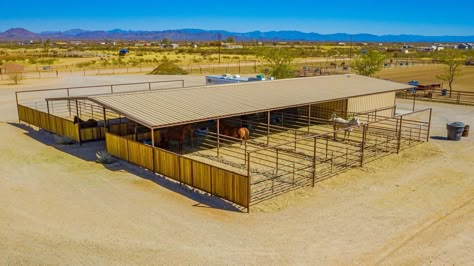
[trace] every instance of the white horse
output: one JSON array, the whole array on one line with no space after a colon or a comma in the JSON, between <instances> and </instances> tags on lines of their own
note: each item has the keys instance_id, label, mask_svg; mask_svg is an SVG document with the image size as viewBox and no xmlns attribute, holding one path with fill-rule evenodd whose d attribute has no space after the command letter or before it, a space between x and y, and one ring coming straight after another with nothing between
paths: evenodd
<instances>
[{"instance_id":1,"label":"white horse","mask_svg":"<svg viewBox=\"0 0 474 266\"><path fill-rule=\"evenodd\" d=\"M353 117L350 119L346 120L337 116L334 112L331 117L331 121L333 122L333 127L334 131L336 131L340 129L345 129L344 135L344 139L345 141L346 137L350 137L350 133L352 132L354 126L359 126L362 124L359 119L358 117ZM336 132L334 132L334 139L336 139Z\"/></svg>"}]
</instances>

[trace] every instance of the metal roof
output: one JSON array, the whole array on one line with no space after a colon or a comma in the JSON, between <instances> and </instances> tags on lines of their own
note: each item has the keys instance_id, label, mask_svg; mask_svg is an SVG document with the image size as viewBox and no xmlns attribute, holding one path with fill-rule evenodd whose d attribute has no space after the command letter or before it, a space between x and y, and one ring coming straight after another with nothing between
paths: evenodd
<instances>
[{"instance_id":1,"label":"metal roof","mask_svg":"<svg viewBox=\"0 0 474 266\"><path fill-rule=\"evenodd\" d=\"M306 105L315 103L394 91L412 88L411 85L351 74L349 75L339 75L265 81L186 88L157 90L81 97L102 105L150 128L157 128L227 117Z\"/></svg>"}]
</instances>

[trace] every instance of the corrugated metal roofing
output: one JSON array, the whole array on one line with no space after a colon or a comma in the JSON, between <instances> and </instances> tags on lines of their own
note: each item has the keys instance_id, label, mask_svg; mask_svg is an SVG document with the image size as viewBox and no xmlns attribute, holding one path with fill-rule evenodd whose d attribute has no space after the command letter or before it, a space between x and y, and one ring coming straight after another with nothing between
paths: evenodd
<instances>
[{"instance_id":1,"label":"corrugated metal roofing","mask_svg":"<svg viewBox=\"0 0 474 266\"><path fill-rule=\"evenodd\" d=\"M93 96L87 98L147 126L156 128L239 115L249 113L255 113L263 111L280 109L314 103L406 89L413 87L409 85L357 75L336 75L330 76L291 79L268 81L264 81L224 85L149 91Z\"/></svg>"}]
</instances>

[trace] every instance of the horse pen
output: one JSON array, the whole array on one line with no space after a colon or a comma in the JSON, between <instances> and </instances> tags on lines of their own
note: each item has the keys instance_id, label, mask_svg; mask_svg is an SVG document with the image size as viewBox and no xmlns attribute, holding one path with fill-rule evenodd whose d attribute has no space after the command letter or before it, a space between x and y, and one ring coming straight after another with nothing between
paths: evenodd
<instances>
[{"instance_id":1,"label":"horse pen","mask_svg":"<svg viewBox=\"0 0 474 266\"><path fill-rule=\"evenodd\" d=\"M353 168L428 140L432 111L428 109L398 115L394 100L396 91L407 90L407 85L351 75L329 77L261 82L253 84L190 88L178 88L92 95L57 97L48 98L41 104L18 104L20 120L60 135L65 135L79 142L105 139L105 147L110 154L186 185L190 186L219 197L243 207L248 211L252 205L303 186L313 186L317 182ZM338 117L357 117L361 124L337 128L331 118L334 114ZM335 86L334 92L318 96L312 88L319 86ZM348 92L343 89L352 86L352 80L363 88L375 88L360 92L355 89ZM301 86L302 96L286 91L291 86ZM234 133L242 129L248 130L249 137ZM390 96L384 101L379 100L381 94L386 95ZM77 116L78 125L71 121ZM386 84L389 89L379 89ZM97 123L85 123L91 119Z\"/></svg>"}]
</instances>

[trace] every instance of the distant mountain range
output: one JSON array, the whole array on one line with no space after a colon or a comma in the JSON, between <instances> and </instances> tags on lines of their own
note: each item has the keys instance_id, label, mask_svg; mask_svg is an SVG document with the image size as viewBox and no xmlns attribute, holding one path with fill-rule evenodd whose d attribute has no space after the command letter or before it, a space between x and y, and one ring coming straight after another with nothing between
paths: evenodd
<instances>
[{"instance_id":1,"label":"distant mountain range","mask_svg":"<svg viewBox=\"0 0 474 266\"><path fill-rule=\"evenodd\" d=\"M56 40L142 40L150 41L155 40L159 41L165 38L174 41L204 41L217 40L219 34L224 41L227 37L232 37L237 41L250 41L254 40L263 41L326 41L349 42L351 37L354 42L451 42L455 43L462 42L474 42L474 36L433 36L411 35L389 35L355 34L340 33L330 34L307 33L298 31L271 31L265 32L257 31L242 33L219 30L183 29L175 30L153 31L128 31L117 29L106 31L94 31L78 29L73 29L65 31L48 31L39 33L35 33L22 28L12 28L0 34L0 41L18 41L47 39Z\"/></svg>"}]
</instances>

